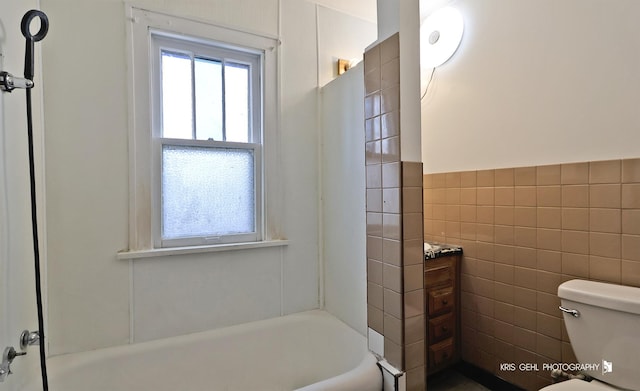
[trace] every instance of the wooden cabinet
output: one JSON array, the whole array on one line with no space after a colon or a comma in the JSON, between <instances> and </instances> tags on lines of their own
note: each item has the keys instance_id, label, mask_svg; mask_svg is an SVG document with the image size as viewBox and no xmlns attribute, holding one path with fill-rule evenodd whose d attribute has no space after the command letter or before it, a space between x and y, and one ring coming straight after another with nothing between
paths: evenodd
<instances>
[{"instance_id":1,"label":"wooden cabinet","mask_svg":"<svg viewBox=\"0 0 640 391\"><path fill-rule=\"evenodd\" d=\"M456 254L427 260L425 264L425 274L424 278L425 290L425 301L427 306L426 319L427 341L427 373L430 374L441 370L458 361L460 356L460 336L459 315L460 309L459 278L459 265L461 256Z\"/></svg>"}]
</instances>

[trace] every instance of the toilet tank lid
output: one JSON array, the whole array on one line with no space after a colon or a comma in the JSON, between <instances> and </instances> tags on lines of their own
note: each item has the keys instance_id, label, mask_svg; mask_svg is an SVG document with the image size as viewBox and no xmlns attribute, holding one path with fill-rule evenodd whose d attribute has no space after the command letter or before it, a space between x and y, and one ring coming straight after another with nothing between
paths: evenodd
<instances>
[{"instance_id":1,"label":"toilet tank lid","mask_svg":"<svg viewBox=\"0 0 640 391\"><path fill-rule=\"evenodd\" d=\"M562 283L558 288L558 294L559 298L609 309L617 310L630 313L640 314L640 288L577 279Z\"/></svg>"}]
</instances>

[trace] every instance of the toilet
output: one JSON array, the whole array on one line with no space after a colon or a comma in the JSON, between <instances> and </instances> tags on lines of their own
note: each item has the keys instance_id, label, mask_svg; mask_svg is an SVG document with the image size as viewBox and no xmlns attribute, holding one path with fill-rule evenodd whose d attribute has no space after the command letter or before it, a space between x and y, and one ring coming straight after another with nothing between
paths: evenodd
<instances>
[{"instance_id":1,"label":"toilet","mask_svg":"<svg viewBox=\"0 0 640 391\"><path fill-rule=\"evenodd\" d=\"M583 280L570 280L560 285L558 291L566 327L576 357L583 368L591 368L580 372L594 378L591 382L575 379L554 384L543 388L544 391L599 390L640 390L640 288L631 287Z\"/></svg>"}]
</instances>

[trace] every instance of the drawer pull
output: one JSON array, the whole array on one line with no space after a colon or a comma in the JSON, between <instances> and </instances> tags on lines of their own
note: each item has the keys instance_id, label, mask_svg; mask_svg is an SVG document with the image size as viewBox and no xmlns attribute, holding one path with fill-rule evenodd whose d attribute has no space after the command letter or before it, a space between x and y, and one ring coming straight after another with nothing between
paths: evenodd
<instances>
[{"instance_id":1,"label":"drawer pull","mask_svg":"<svg viewBox=\"0 0 640 391\"><path fill-rule=\"evenodd\" d=\"M447 305L448 304L448 300L446 299L442 299L442 303L443 305Z\"/></svg>"},{"instance_id":2,"label":"drawer pull","mask_svg":"<svg viewBox=\"0 0 640 391\"><path fill-rule=\"evenodd\" d=\"M442 332L447 332L448 330L449 329L445 326L442 326Z\"/></svg>"},{"instance_id":3,"label":"drawer pull","mask_svg":"<svg viewBox=\"0 0 640 391\"><path fill-rule=\"evenodd\" d=\"M446 352L445 351L442 355L443 359L447 359L448 357L448 353Z\"/></svg>"}]
</instances>

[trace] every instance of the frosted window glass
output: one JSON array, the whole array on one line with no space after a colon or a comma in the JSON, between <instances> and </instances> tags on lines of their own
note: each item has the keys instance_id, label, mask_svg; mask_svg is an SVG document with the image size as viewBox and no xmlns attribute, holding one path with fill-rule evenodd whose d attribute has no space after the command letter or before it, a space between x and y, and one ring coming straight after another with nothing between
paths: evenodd
<instances>
[{"instance_id":1,"label":"frosted window glass","mask_svg":"<svg viewBox=\"0 0 640 391\"><path fill-rule=\"evenodd\" d=\"M162 129L163 137L169 138L192 139L193 129L192 94L192 84L191 61L190 57L184 54L162 51L161 59L162 75Z\"/></svg>"},{"instance_id":2,"label":"frosted window glass","mask_svg":"<svg viewBox=\"0 0 640 391\"><path fill-rule=\"evenodd\" d=\"M254 154L252 150L164 145L162 160L162 197L163 239L172 239L185 237L214 236L255 232L255 209Z\"/></svg>"},{"instance_id":3,"label":"frosted window glass","mask_svg":"<svg viewBox=\"0 0 640 391\"><path fill-rule=\"evenodd\" d=\"M226 124L226 141L243 142L248 142L249 130L249 65L230 63L225 63L225 102L226 116L225 120Z\"/></svg>"},{"instance_id":4,"label":"frosted window glass","mask_svg":"<svg viewBox=\"0 0 640 391\"><path fill-rule=\"evenodd\" d=\"M218 141L224 141L223 130L222 74L222 63L218 61L199 58L195 58L195 65L196 105L196 139L202 140L206 140L210 139Z\"/></svg>"}]
</instances>

